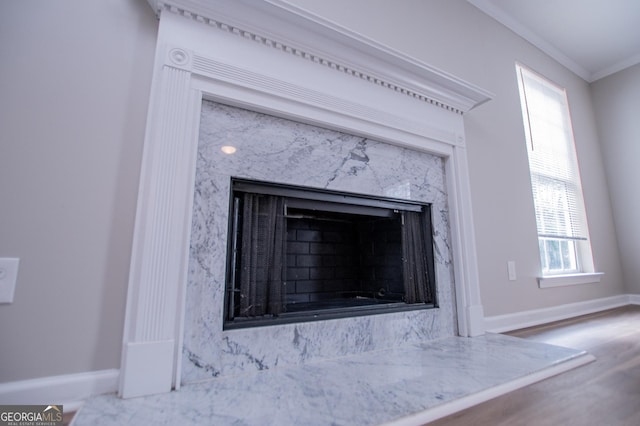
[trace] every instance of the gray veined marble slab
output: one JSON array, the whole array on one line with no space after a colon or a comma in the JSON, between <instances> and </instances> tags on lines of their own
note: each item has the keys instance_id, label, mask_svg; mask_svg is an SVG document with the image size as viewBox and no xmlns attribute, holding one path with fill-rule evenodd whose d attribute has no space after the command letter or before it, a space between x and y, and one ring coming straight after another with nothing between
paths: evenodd
<instances>
[{"instance_id":1,"label":"gray veined marble slab","mask_svg":"<svg viewBox=\"0 0 640 426\"><path fill-rule=\"evenodd\" d=\"M576 366L594 359L585 352L496 334L487 334L476 338L453 337L320 361L246 374L232 375L201 383L184 386L178 391L160 395L122 400L113 395L95 397L87 401L74 420L73 426L128 425L276 425L280 426L295 425L340 425L419 424L429 417L424 414L460 400L501 388L507 384L522 381L529 377L542 378L556 373L563 364Z\"/></svg>"},{"instance_id":2,"label":"gray veined marble slab","mask_svg":"<svg viewBox=\"0 0 640 426\"><path fill-rule=\"evenodd\" d=\"M450 249L449 210L447 201L444 160L435 155L247 110L204 100L202 108L196 170L182 359L182 385L220 377L327 359L457 335L452 258ZM323 321L223 331L225 273L228 223L230 178L235 177L317 188L323 188L363 194L403 198L432 204L438 308ZM237 151L231 155L225 154L220 148L231 144Z\"/></svg>"}]
</instances>

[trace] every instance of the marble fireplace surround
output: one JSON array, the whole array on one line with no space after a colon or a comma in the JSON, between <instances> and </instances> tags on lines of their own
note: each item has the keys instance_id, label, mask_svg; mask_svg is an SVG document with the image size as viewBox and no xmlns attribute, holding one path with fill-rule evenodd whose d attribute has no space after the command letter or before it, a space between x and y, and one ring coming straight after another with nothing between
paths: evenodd
<instances>
[{"instance_id":1,"label":"marble fireplace surround","mask_svg":"<svg viewBox=\"0 0 640 426\"><path fill-rule=\"evenodd\" d=\"M463 113L490 99L490 93L278 0L251 1L247 0L148 0L160 18L160 22L139 192L127 302L119 395L125 398L164 392L179 388L185 377L192 381L203 380L183 363L183 347L194 327L187 327L188 293L190 247L199 141L203 100L211 101L340 132L360 138L434 157L442 162L448 215L451 274L455 288L455 302L451 301L450 312L455 311L459 336L483 335L483 313L479 292L463 122ZM221 318L210 318L211 324L221 323Z\"/></svg>"},{"instance_id":2,"label":"marble fireplace surround","mask_svg":"<svg viewBox=\"0 0 640 426\"><path fill-rule=\"evenodd\" d=\"M202 106L196 167L189 268L186 296L181 383L188 384L226 376L318 361L454 336L456 328L446 188L442 158L429 153L390 144L205 100ZM434 255L438 308L414 310L309 322L303 322L228 330L223 330L225 273L228 242L227 238L230 206L230 181L232 177L275 182L299 187L329 189L380 197L397 197L431 204L432 214ZM224 154L221 147L232 143L237 150L233 155Z\"/></svg>"}]
</instances>

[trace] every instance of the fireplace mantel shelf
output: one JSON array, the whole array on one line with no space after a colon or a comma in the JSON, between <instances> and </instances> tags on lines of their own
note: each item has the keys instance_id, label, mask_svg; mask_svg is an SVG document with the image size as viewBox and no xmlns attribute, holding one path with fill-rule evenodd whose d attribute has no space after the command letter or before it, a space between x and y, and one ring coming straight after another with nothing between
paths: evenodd
<instances>
[{"instance_id":1,"label":"fireplace mantel shelf","mask_svg":"<svg viewBox=\"0 0 640 426\"><path fill-rule=\"evenodd\" d=\"M403 94L457 113L464 113L488 101L493 97L491 93L407 55L387 47L296 6L281 0L248 1L244 0L225 1L195 0L147 0L159 16L164 12L180 15L195 21L254 41L261 44L373 83Z\"/></svg>"}]
</instances>

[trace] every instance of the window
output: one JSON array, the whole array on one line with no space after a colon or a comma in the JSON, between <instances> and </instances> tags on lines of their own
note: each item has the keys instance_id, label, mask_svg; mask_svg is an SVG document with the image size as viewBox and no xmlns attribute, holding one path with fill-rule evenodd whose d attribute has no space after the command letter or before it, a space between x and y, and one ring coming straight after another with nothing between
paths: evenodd
<instances>
[{"instance_id":1,"label":"window","mask_svg":"<svg viewBox=\"0 0 640 426\"><path fill-rule=\"evenodd\" d=\"M580 274L593 272L593 264L580 178L567 98L565 90L537 74L517 64L517 69L530 172L537 224L537 228L543 277L550 276Z\"/></svg>"}]
</instances>

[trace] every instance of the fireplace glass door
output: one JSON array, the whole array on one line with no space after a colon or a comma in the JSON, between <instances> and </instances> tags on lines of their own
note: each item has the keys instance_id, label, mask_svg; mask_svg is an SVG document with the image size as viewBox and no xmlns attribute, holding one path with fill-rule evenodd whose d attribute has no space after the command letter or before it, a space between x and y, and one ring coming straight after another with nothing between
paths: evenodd
<instances>
[{"instance_id":1,"label":"fireplace glass door","mask_svg":"<svg viewBox=\"0 0 640 426\"><path fill-rule=\"evenodd\" d=\"M425 203L252 181L232 179L226 298L226 315L225 328L232 328L363 315L411 309L436 307L433 249L430 205Z\"/></svg>"}]
</instances>

